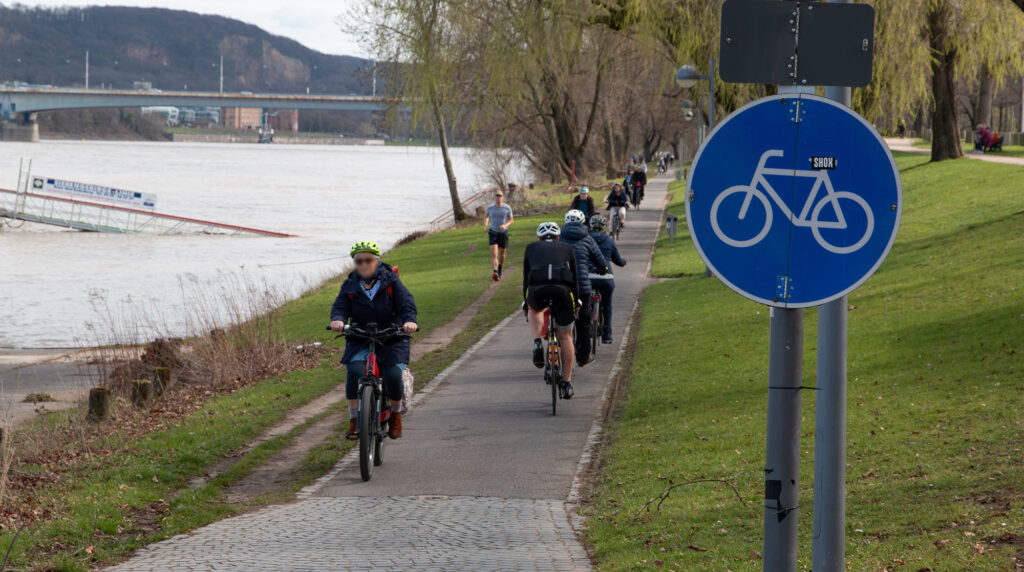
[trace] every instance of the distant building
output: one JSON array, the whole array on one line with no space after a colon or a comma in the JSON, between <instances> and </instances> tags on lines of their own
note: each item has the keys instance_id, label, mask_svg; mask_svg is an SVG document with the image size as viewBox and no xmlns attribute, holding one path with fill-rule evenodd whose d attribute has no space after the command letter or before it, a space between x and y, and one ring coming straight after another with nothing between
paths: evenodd
<instances>
[{"instance_id":1,"label":"distant building","mask_svg":"<svg viewBox=\"0 0 1024 572\"><path fill-rule=\"evenodd\" d=\"M167 126L178 126L180 114L178 107L160 106L153 106L151 107L142 107L141 112L143 116L150 115L162 115Z\"/></svg>"},{"instance_id":2,"label":"distant building","mask_svg":"<svg viewBox=\"0 0 1024 572\"><path fill-rule=\"evenodd\" d=\"M261 120L262 110L259 108L232 108L226 107L222 109L220 126L229 129L258 129L261 125Z\"/></svg>"},{"instance_id":3,"label":"distant building","mask_svg":"<svg viewBox=\"0 0 1024 572\"><path fill-rule=\"evenodd\" d=\"M220 120L221 108L217 107L179 107L179 123L192 126L208 126L219 125Z\"/></svg>"},{"instance_id":4,"label":"distant building","mask_svg":"<svg viewBox=\"0 0 1024 572\"><path fill-rule=\"evenodd\" d=\"M298 132L299 117L297 109L292 109L286 110L282 109L272 113L268 118L268 124L270 128L276 131L281 131Z\"/></svg>"}]
</instances>

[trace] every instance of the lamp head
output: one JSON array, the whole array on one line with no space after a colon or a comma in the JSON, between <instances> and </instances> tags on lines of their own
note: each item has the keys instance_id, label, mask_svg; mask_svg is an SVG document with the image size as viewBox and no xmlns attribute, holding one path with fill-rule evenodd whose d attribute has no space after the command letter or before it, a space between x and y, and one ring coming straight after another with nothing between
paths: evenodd
<instances>
[{"instance_id":1,"label":"lamp head","mask_svg":"<svg viewBox=\"0 0 1024 572\"><path fill-rule=\"evenodd\" d=\"M685 100L680 103L680 108L682 111L684 120L688 122L693 120L695 116L695 112L696 106L692 100Z\"/></svg>"},{"instance_id":2,"label":"lamp head","mask_svg":"<svg viewBox=\"0 0 1024 572\"><path fill-rule=\"evenodd\" d=\"M676 82L679 87L686 89L693 88L701 77L696 68L691 65L684 65L677 70L675 77Z\"/></svg>"}]
</instances>

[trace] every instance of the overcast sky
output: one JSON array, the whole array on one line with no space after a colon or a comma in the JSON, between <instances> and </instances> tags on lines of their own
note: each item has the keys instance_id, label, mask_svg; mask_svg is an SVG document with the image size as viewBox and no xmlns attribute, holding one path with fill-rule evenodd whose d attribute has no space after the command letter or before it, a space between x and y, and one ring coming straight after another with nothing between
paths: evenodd
<instances>
[{"instance_id":1,"label":"overcast sky","mask_svg":"<svg viewBox=\"0 0 1024 572\"><path fill-rule=\"evenodd\" d=\"M311 48L325 53L339 55L363 55L352 37L342 32L336 22L338 17L352 6L358 4L359 0L147 0L20 0L23 4L41 6L71 6L112 5L171 8L201 13L222 15L256 25L272 33L294 39Z\"/></svg>"}]
</instances>

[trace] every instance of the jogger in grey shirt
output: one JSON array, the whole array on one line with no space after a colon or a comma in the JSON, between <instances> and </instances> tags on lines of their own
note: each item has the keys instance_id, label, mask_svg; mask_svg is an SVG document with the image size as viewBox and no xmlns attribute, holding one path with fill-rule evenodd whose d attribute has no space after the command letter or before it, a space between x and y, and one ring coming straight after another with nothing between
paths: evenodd
<instances>
[{"instance_id":1,"label":"jogger in grey shirt","mask_svg":"<svg viewBox=\"0 0 1024 572\"><path fill-rule=\"evenodd\" d=\"M508 245L508 227L512 224L514 219L512 209L504 203L503 192L499 189L495 194L495 203L487 207L485 225L488 229L489 243L492 256L492 278L496 281L501 278L504 261Z\"/></svg>"}]
</instances>

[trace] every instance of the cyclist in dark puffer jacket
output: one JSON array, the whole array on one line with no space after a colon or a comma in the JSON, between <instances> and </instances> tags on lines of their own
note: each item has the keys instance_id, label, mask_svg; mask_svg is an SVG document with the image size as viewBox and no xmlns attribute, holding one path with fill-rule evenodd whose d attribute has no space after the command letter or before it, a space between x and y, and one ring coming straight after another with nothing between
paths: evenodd
<instances>
[{"instance_id":1,"label":"cyclist in dark puffer jacket","mask_svg":"<svg viewBox=\"0 0 1024 572\"><path fill-rule=\"evenodd\" d=\"M600 310L604 318L604 331L600 332L602 336L602 343L608 344L612 343L612 299L615 286L613 273L609 272L605 274L590 274L592 289L601 295ZM597 215L590 218L589 224L590 230L590 236L594 239L605 258L618 266L623 267L627 264L620 254L614 239L604 232L608 222L603 216Z\"/></svg>"},{"instance_id":2,"label":"cyclist in dark puffer jacket","mask_svg":"<svg viewBox=\"0 0 1024 572\"><path fill-rule=\"evenodd\" d=\"M582 306L576 324L576 362L581 368L592 361L590 342L590 329L593 309L591 297L592 289L590 274L606 274L609 270L609 265L596 243L590 236L584 224L586 219L580 210L570 210L565 217L565 225L562 229L560 239L562 243L570 245L573 249L577 260L580 301Z\"/></svg>"}]
</instances>

